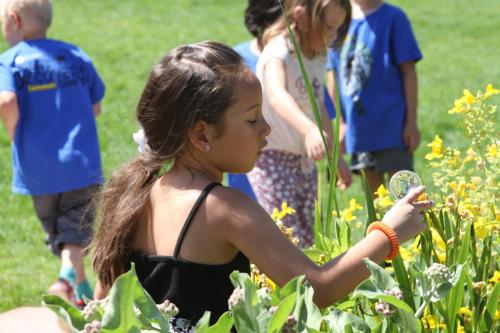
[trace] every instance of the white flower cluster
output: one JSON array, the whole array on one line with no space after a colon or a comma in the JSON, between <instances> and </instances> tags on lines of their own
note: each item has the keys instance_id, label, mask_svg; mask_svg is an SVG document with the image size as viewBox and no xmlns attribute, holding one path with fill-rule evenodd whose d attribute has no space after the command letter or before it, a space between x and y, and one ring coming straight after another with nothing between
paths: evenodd
<instances>
[{"instance_id":1,"label":"white flower cluster","mask_svg":"<svg viewBox=\"0 0 500 333\"><path fill-rule=\"evenodd\" d=\"M94 320L90 323L85 324L84 329L78 333L100 333L101 331L101 325L100 321L96 320Z\"/></svg>"},{"instance_id":2,"label":"white flower cluster","mask_svg":"<svg viewBox=\"0 0 500 333\"><path fill-rule=\"evenodd\" d=\"M425 270L425 274L432 280L437 283L448 281L452 276L452 274L448 268L447 266L437 263L433 263L432 265Z\"/></svg>"},{"instance_id":3,"label":"white flower cluster","mask_svg":"<svg viewBox=\"0 0 500 333\"><path fill-rule=\"evenodd\" d=\"M87 303L82 311L82 314L84 318L88 321L92 319L97 319L98 313L98 309L104 309L104 308L107 304L109 300L109 296L101 300L91 300Z\"/></svg>"},{"instance_id":4,"label":"white flower cluster","mask_svg":"<svg viewBox=\"0 0 500 333\"><path fill-rule=\"evenodd\" d=\"M381 300L375 304L375 311L380 314L386 317L390 316L391 315L395 312L391 305ZM384 291L384 294L388 295L393 296L400 300L403 300L403 294L399 287L394 287L394 288L387 290Z\"/></svg>"},{"instance_id":5,"label":"white flower cluster","mask_svg":"<svg viewBox=\"0 0 500 333\"><path fill-rule=\"evenodd\" d=\"M173 317L179 313L179 309L177 308L175 304L174 304L168 300L165 300L163 303L159 304L157 304L157 306L160 312L166 316L168 318L169 318Z\"/></svg>"},{"instance_id":6,"label":"white flower cluster","mask_svg":"<svg viewBox=\"0 0 500 333\"><path fill-rule=\"evenodd\" d=\"M231 310L237 306L238 305L244 302L244 291L242 288L238 287L234 289L234 290L228 301L229 310Z\"/></svg>"}]
</instances>

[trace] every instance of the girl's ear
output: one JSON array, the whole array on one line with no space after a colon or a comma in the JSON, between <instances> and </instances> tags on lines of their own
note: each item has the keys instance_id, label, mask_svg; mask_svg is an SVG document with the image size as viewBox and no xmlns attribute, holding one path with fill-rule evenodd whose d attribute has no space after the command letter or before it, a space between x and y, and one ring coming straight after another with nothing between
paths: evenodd
<instances>
[{"instance_id":1,"label":"girl's ear","mask_svg":"<svg viewBox=\"0 0 500 333\"><path fill-rule=\"evenodd\" d=\"M216 131L214 126L209 124L204 121L198 121L191 129L188 133L188 138L193 147L201 151L206 152L210 151L211 146L210 145L213 139L216 135Z\"/></svg>"},{"instance_id":2,"label":"girl's ear","mask_svg":"<svg viewBox=\"0 0 500 333\"><path fill-rule=\"evenodd\" d=\"M297 26L300 31L304 32L308 30L309 28L309 20L306 14L306 8L303 6L295 6L293 9L292 14Z\"/></svg>"}]
</instances>

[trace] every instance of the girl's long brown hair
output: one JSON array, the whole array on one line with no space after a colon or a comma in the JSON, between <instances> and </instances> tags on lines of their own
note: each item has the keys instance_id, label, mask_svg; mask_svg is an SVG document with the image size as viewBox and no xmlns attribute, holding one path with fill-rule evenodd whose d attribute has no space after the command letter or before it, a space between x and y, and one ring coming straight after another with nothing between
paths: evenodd
<instances>
[{"instance_id":1,"label":"girl's long brown hair","mask_svg":"<svg viewBox=\"0 0 500 333\"><path fill-rule=\"evenodd\" d=\"M282 2L284 9L284 16L280 18L265 31L263 35L262 40L264 47L273 38L282 33L288 37L287 20L298 41L300 48L305 54L314 54L308 42L308 39L304 35L301 39L301 34L294 19L293 12L294 8L302 5L305 9L309 24L309 31L323 31L323 14L326 7L332 2L336 3L344 9L346 13L346 18L340 27L337 34L337 39L332 46L337 49L341 46L346 38L351 18L351 6L349 0L283 0Z\"/></svg>"},{"instance_id":2,"label":"girl's long brown hair","mask_svg":"<svg viewBox=\"0 0 500 333\"><path fill-rule=\"evenodd\" d=\"M152 185L161 175L160 171L164 165L185 153L188 131L198 121L203 120L221 130L224 111L234 102L234 92L237 81L249 73L238 54L229 47L217 42L209 41L190 45L181 46L168 53L152 70L136 109L136 116L145 133L147 144L145 151L134 160L115 171L100 194L96 222L97 228L92 242L93 254L93 267L100 283L104 290L109 290L115 279L129 268L134 236L138 229L138 220L147 210Z\"/></svg>"}]
</instances>

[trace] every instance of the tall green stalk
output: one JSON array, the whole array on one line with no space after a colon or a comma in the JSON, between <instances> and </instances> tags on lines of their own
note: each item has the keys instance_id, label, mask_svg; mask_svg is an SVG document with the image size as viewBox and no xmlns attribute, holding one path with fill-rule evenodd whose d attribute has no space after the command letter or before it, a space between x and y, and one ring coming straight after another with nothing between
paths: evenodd
<instances>
[{"instance_id":1,"label":"tall green stalk","mask_svg":"<svg viewBox=\"0 0 500 333\"><path fill-rule=\"evenodd\" d=\"M285 11L282 4L281 5L282 11L286 22L289 35L293 45L294 49L304 81L309 101L311 105L314 118L321 136L326 152L327 167L329 171L330 177L328 189L328 197L326 211L322 210L325 215L321 218L327 220L322 225L322 230L325 236L332 237L332 212L334 208L337 213L340 217L335 186L337 174L337 167L339 152L339 132L340 124L339 115L340 107L338 102L338 98L335 98L335 105L337 113L335 128L333 153L329 148L326 138L324 134L321 120L321 116L315 96L313 92L312 86L303 61L302 55L294 34L287 19Z\"/></svg>"}]
</instances>

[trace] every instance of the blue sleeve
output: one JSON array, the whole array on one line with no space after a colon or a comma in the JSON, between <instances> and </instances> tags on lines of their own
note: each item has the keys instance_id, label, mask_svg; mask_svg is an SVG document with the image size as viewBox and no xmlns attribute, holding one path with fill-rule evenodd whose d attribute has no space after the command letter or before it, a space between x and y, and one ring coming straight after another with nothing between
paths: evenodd
<instances>
[{"instance_id":1,"label":"blue sleeve","mask_svg":"<svg viewBox=\"0 0 500 333\"><path fill-rule=\"evenodd\" d=\"M89 92L92 104L100 102L104 96L105 91L105 87L103 82L96 70L89 56L80 48L76 46L76 48L73 52L85 62L86 68L86 72L88 80Z\"/></svg>"},{"instance_id":2,"label":"blue sleeve","mask_svg":"<svg viewBox=\"0 0 500 333\"><path fill-rule=\"evenodd\" d=\"M104 83L91 62L88 63L89 67L88 69L89 73L89 85L90 95L92 103L93 104L100 102L104 96L105 91L105 87Z\"/></svg>"},{"instance_id":3,"label":"blue sleeve","mask_svg":"<svg viewBox=\"0 0 500 333\"><path fill-rule=\"evenodd\" d=\"M9 91L16 92L14 78L11 71L9 67L2 63L0 63L0 91Z\"/></svg>"},{"instance_id":4,"label":"blue sleeve","mask_svg":"<svg viewBox=\"0 0 500 333\"><path fill-rule=\"evenodd\" d=\"M391 49L394 62L399 65L402 63L409 61L418 61L422 59L422 54L417 43L416 39L412 30L411 24L406 15L402 11L398 10L395 15L392 25L391 34Z\"/></svg>"}]
</instances>

